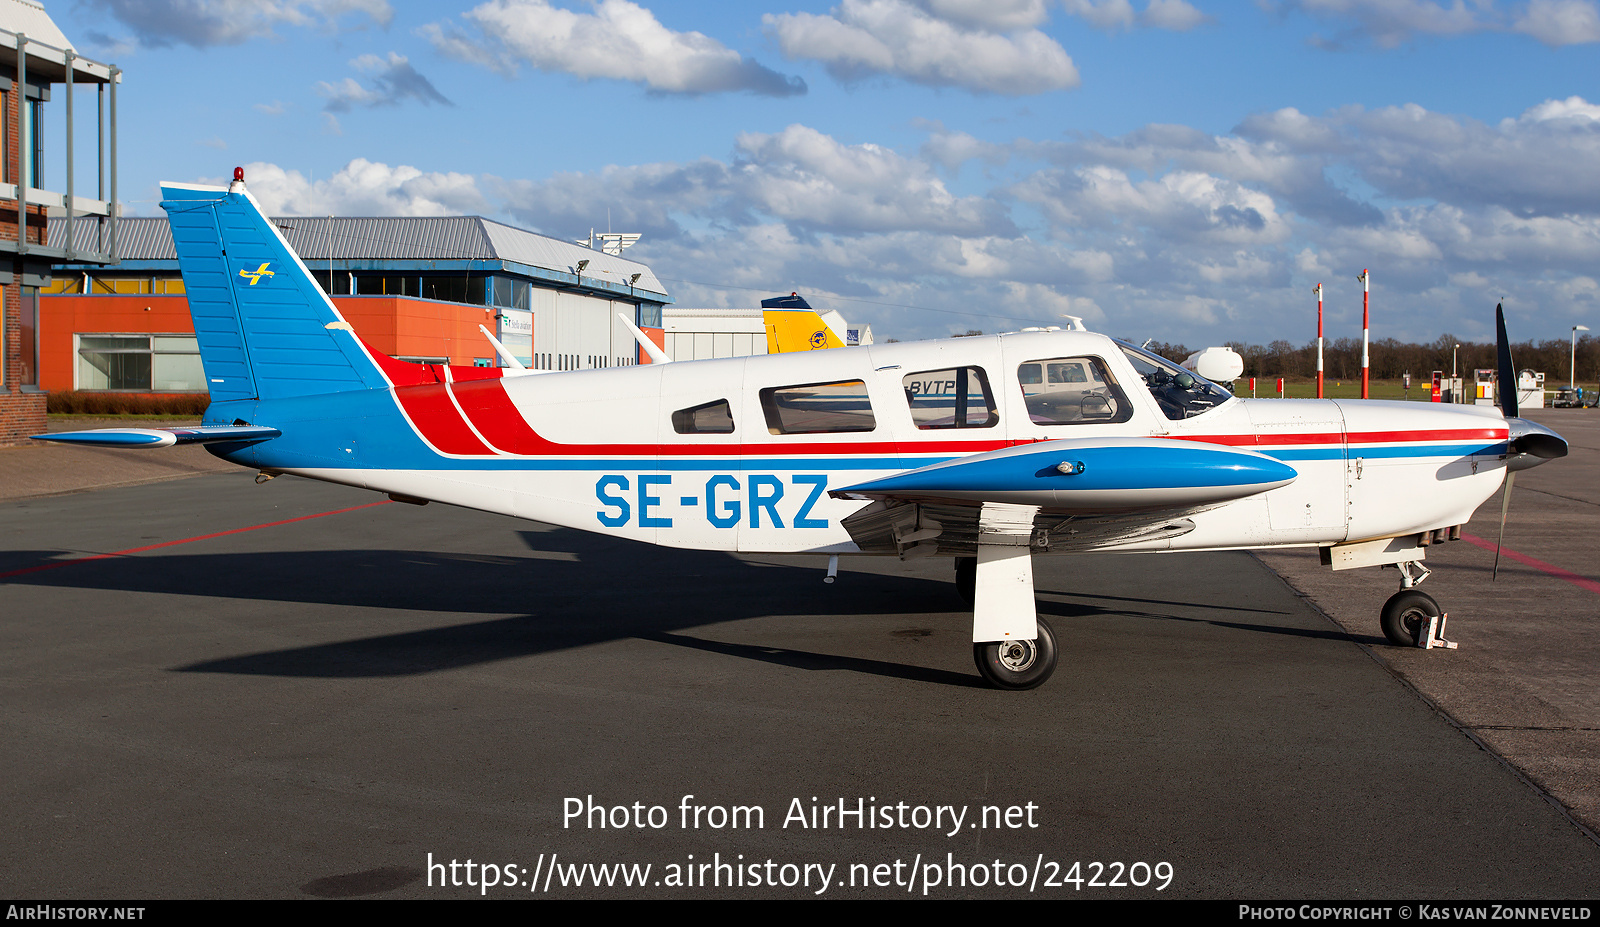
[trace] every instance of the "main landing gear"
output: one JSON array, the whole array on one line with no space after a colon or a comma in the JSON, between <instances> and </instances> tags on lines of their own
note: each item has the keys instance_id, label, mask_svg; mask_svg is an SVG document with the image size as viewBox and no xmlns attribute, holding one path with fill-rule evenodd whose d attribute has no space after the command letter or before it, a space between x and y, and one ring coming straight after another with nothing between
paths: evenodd
<instances>
[{"instance_id":1,"label":"main landing gear","mask_svg":"<svg viewBox=\"0 0 1600 927\"><path fill-rule=\"evenodd\" d=\"M982 676L992 687L1010 690L1025 690L1038 687L1052 675L1056 666L1057 654L1053 630L1044 619L1036 617L1036 639L975 643L973 649L975 662Z\"/></svg>"},{"instance_id":2,"label":"main landing gear","mask_svg":"<svg viewBox=\"0 0 1600 927\"><path fill-rule=\"evenodd\" d=\"M1057 652L1052 628L1036 614L1032 568L1035 506L985 503L980 514L976 557L957 557L955 567L958 593L974 606L973 643L974 660L984 680L994 688L1025 691L1043 684L1056 669Z\"/></svg>"},{"instance_id":3,"label":"main landing gear","mask_svg":"<svg viewBox=\"0 0 1600 927\"><path fill-rule=\"evenodd\" d=\"M1432 597L1416 588L1431 572L1418 561L1405 561L1394 564L1401 573L1401 589L1387 600L1381 612L1381 626L1386 639L1398 646L1456 649L1459 644L1446 640L1443 635L1448 617Z\"/></svg>"}]
</instances>

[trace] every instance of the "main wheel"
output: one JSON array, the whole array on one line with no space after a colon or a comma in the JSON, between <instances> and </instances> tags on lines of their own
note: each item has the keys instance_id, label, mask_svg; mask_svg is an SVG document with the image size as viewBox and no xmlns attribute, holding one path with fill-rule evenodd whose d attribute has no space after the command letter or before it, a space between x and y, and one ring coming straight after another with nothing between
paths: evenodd
<instances>
[{"instance_id":1,"label":"main wheel","mask_svg":"<svg viewBox=\"0 0 1600 927\"><path fill-rule=\"evenodd\" d=\"M981 675L993 687L1010 690L1028 690L1043 684L1052 674L1056 666L1057 654L1052 627L1041 617L1037 621L1037 639L974 643L974 658Z\"/></svg>"},{"instance_id":2,"label":"main wheel","mask_svg":"<svg viewBox=\"0 0 1600 927\"><path fill-rule=\"evenodd\" d=\"M975 602L975 592L977 561L977 557L956 557L954 561L955 579L957 591L962 600L970 606Z\"/></svg>"},{"instance_id":3,"label":"main wheel","mask_svg":"<svg viewBox=\"0 0 1600 927\"><path fill-rule=\"evenodd\" d=\"M1442 612L1437 603L1431 596L1414 589L1406 589L1397 593L1387 601L1382 611L1381 624L1384 635L1392 643L1398 646L1416 646L1430 618L1440 616Z\"/></svg>"}]
</instances>

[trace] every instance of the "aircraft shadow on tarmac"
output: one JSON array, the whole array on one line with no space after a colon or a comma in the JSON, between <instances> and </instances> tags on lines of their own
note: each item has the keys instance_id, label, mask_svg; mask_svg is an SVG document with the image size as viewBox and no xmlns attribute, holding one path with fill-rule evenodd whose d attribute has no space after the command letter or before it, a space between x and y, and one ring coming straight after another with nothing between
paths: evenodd
<instances>
[{"instance_id":1,"label":"aircraft shadow on tarmac","mask_svg":"<svg viewBox=\"0 0 1600 927\"><path fill-rule=\"evenodd\" d=\"M1114 604L1104 606L1074 602L1053 602L1043 599L1038 600L1038 611L1041 615L1074 618L1101 616L1197 623L1239 630L1301 637L1311 639L1350 640L1352 636L1335 629L1315 629L1288 627L1273 624L1251 623L1173 614L1171 610L1159 612L1135 609L1135 606L1168 606L1172 609L1194 609L1222 611L1230 614L1245 613L1283 616L1285 612L1273 609L1253 609L1233 605L1210 606L1199 603L1092 594L1072 591L1056 592L1040 589L1039 594L1069 596L1078 600L1096 600ZM1382 637L1372 639L1381 643Z\"/></svg>"},{"instance_id":2,"label":"aircraft shadow on tarmac","mask_svg":"<svg viewBox=\"0 0 1600 927\"><path fill-rule=\"evenodd\" d=\"M886 572L848 572L833 586L821 583L820 557L812 566L753 562L724 553L662 548L565 529L519 531L532 556L369 549L213 554L164 553L102 559L11 576L0 583L292 603L346 608L505 616L485 620L228 657L175 667L175 671L301 677L348 678L415 675L626 639L642 639L806 670L845 671L961 686L980 686L978 676L867 658L711 640L681 633L684 629L753 618L793 616L815 619L946 614L952 627L966 630L968 617L951 581ZM1175 614L1206 608L1195 603L1041 590L1039 614L1061 620L1109 617L1194 622L1265 633L1345 639L1341 633ZM60 552L14 552L13 563L57 563ZM1217 606L1224 611L1284 615L1281 611ZM838 634L859 633L845 622ZM922 628L896 634L928 633Z\"/></svg>"}]
</instances>

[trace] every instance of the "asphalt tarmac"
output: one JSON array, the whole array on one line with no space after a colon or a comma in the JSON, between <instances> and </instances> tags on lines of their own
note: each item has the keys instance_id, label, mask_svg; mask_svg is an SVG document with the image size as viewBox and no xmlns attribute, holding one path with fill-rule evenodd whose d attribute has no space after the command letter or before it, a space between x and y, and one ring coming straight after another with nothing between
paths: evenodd
<instances>
[{"instance_id":1,"label":"asphalt tarmac","mask_svg":"<svg viewBox=\"0 0 1600 927\"><path fill-rule=\"evenodd\" d=\"M846 558L838 583L824 585L822 558L748 557L658 549L466 510L387 503L374 494L285 477L255 486L250 472L233 472L0 503L0 767L8 800L0 825L0 895L42 898L866 897L1328 899L1594 898L1600 891L1600 846L1539 782L1484 748L1486 732L1452 718L1412 676L1452 672L1491 635L1462 616L1461 651L1420 653L1381 645L1373 617L1349 633L1249 553L1038 558L1038 599L1063 651L1056 677L1035 692L1001 693L980 686L947 562ZM1595 621L1594 595L1556 614L1551 621ZM1569 700L1583 705L1582 670L1568 669ZM1374 570L1361 588L1388 589L1395 575Z\"/></svg>"}]
</instances>

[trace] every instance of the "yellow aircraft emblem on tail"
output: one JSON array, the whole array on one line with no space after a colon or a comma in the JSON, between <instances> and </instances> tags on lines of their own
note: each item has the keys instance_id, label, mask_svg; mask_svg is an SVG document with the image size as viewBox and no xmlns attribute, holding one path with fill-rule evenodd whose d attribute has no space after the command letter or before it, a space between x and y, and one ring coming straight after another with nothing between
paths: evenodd
<instances>
[{"instance_id":1,"label":"yellow aircraft emblem on tail","mask_svg":"<svg viewBox=\"0 0 1600 927\"><path fill-rule=\"evenodd\" d=\"M808 309L782 309L766 308L763 313L767 337L769 354L842 347L846 346L844 341L827 325L816 311Z\"/></svg>"},{"instance_id":2,"label":"yellow aircraft emblem on tail","mask_svg":"<svg viewBox=\"0 0 1600 927\"><path fill-rule=\"evenodd\" d=\"M239 276L249 278L251 287L256 285L260 278L264 276L274 276L274 272L268 269L270 262L264 262L254 271L250 271L242 269L239 272Z\"/></svg>"}]
</instances>

